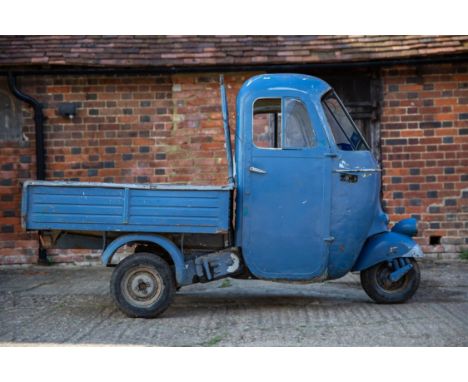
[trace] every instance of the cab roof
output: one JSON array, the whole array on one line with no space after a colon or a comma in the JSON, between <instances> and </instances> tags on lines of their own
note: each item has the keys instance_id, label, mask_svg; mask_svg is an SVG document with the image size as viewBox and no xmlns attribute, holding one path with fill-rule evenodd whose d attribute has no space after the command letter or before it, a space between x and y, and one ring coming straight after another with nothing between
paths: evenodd
<instances>
[{"instance_id":1,"label":"cab roof","mask_svg":"<svg viewBox=\"0 0 468 382\"><path fill-rule=\"evenodd\" d=\"M325 93L331 89L330 85L324 81L316 77L302 74L285 73L283 74L263 74L255 76L247 80L242 86L238 94L239 100L248 94L260 91L277 90L281 90L288 91L292 90L305 92L311 95L320 98Z\"/></svg>"}]
</instances>

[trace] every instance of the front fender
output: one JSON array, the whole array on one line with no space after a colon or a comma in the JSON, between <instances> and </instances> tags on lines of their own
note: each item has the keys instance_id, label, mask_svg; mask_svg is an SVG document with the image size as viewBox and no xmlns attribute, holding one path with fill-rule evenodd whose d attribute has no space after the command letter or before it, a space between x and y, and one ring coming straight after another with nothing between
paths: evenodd
<instances>
[{"instance_id":1,"label":"front fender","mask_svg":"<svg viewBox=\"0 0 468 382\"><path fill-rule=\"evenodd\" d=\"M150 242L158 245L165 249L171 257L174 263L175 267L176 278L178 285L184 284L185 278L185 266L184 257L177 246L173 242L166 238L155 234L127 234L119 237L113 241L106 247L101 256L101 260L104 265L109 265L114 254L118 249L127 244L139 242Z\"/></svg>"},{"instance_id":2,"label":"front fender","mask_svg":"<svg viewBox=\"0 0 468 382\"><path fill-rule=\"evenodd\" d=\"M414 240L407 236L396 232L383 232L369 238L362 249L351 271L361 271L371 267L374 265L384 261L390 261L396 258L403 257L422 257L423 253L419 245Z\"/></svg>"}]
</instances>

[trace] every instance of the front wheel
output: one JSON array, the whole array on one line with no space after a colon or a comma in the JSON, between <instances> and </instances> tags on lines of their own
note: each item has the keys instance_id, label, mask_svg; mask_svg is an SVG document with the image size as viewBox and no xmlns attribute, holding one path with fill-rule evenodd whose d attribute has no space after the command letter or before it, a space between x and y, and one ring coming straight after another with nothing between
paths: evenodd
<instances>
[{"instance_id":1,"label":"front wheel","mask_svg":"<svg viewBox=\"0 0 468 382\"><path fill-rule=\"evenodd\" d=\"M110 288L111 294L117 306L126 314L130 317L149 318L153 318L159 315L167 309L173 300L175 292L175 283L173 274L169 265L160 256L150 253L137 253L126 258L118 264L112 275Z\"/></svg>"},{"instance_id":2,"label":"front wheel","mask_svg":"<svg viewBox=\"0 0 468 382\"><path fill-rule=\"evenodd\" d=\"M413 266L413 268L405 274L402 278L395 282L390 281L390 275L393 271L392 267L388 262L384 262L377 264L372 267L360 272L361 284L368 296L378 303L403 303L412 297L415 293L419 286L420 280L420 270L416 260L412 259L408 259Z\"/></svg>"}]
</instances>

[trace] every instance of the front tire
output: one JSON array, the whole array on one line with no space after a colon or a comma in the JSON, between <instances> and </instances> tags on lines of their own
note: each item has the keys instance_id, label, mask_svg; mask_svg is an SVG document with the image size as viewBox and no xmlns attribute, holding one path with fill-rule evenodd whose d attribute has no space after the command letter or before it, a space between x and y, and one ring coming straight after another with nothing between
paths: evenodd
<instances>
[{"instance_id":1,"label":"front tire","mask_svg":"<svg viewBox=\"0 0 468 382\"><path fill-rule=\"evenodd\" d=\"M137 253L126 258L118 264L111 277L110 288L111 295L119 309L125 313L128 317L151 318L156 317L165 311L169 306L173 300L176 288L173 274L169 264L157 255L150 253Z\"/></svg>"},{"instance_id":2,"label":"front tire","mask_svg":"<svg viewBox=\"0 0 468 382\"><path fill-rule=\"evenodd\" d=\"M415 259L408 259L413 266L414 267L399 280L394 282L389 280L389 276L393 269L387 262L383 262L365 270L360 273L361 283L362 287L369 297L373 299L375 302L384 304L401 303L405 302L414 295L419 286L420 280L420 269Z\"/></svg>"}]
</instances>

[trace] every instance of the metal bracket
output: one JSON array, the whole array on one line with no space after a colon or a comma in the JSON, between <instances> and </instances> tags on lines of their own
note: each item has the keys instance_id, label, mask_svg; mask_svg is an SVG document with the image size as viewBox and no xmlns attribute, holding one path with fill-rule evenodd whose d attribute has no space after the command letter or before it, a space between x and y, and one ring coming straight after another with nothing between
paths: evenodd
<instances>
[{"instance_id":1,"label":"metal bracket","mask_svg":"<svg viewBox=\"0 0 468 382\"><path fill-rule=\"evenodd\" d=\"M408 264L404 266L400 268L399 268L390 274L389 279L393 282L395 282L399 280L413 268L413 266L412 264Z\"/></svg>"},{"instance_id":2,"label":"metal bracket","mask_svg":"<svg viewBox=\"0 0 468 382\"><path fill-rule=\"evenodd\" d=\"M236 249L232 248L230 249L199 256L190 261L186 262L186 268L193 273L193 276L198 276L202 282L209 281L221 278L234 273L241 269L241 262Z\"/></svg>"},{"instance_id":3,"label":"metal bracket","mask_svg":"<svg viewBox=\"0 0 468 382\"><path fill-rule=\"evenodd\" d=\"M407 258L399 257L401 258L396 258L391 261L390 264L393 268L393 272L389 275L389 279L390 281L395 282L399 280L413 268L413 265L411 264Z\"/></svg>"}]
</instances>

